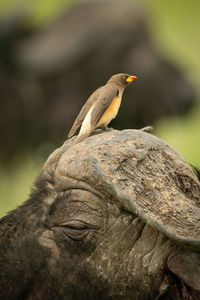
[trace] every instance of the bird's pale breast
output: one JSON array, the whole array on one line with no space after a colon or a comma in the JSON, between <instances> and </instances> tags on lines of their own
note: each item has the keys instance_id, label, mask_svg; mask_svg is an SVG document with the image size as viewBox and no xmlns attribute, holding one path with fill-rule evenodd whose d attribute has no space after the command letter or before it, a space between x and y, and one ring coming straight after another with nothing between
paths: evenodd
<instances>
[{"instance_id":1,"label":"bird's pale breast","mask_svg":"<svg viewBox=\"0 0 200 300\"><path fill-rule=\"evenodd\" d=\"M98 121L97 127L103 126L103 125L107 126L110 122L111 120L115 118L118 112L121 102L121 97L114 97L112 101L108 108L107 108L99 122Z\"/></svg>"}]
</instances>

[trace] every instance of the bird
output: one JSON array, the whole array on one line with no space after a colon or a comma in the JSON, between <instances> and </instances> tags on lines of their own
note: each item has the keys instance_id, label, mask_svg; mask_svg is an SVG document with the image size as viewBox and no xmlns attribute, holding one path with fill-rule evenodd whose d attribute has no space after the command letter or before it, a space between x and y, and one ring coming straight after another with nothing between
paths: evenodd
<instances>
[{"instance_id":1,"label":"bird","mask_svg":"<svg viewBox=\"0 0 200 300\"><path fill-rule=\"evenodd\" d=\"M76 133L77 129L81 126L79 133L74 142L74 144L78 143L89 137L92 132L97 128L101 128L108 131L107 125L116 117L121 104L122 96L123 92L127 85L134 81L134 80L138 78L134 75L130 75L125 73L121 73L112 76L105 85L100 87L93 92L84 105L76 118L70 131L69 130L68 138L72 137Z\"/></svg>"}]
</instances>

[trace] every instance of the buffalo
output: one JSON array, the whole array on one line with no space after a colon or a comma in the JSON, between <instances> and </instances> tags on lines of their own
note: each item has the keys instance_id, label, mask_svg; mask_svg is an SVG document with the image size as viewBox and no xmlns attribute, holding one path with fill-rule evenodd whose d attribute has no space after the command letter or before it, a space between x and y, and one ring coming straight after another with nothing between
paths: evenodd
<instances>
[{"instance_id":1,"label":"buffalo","mask_svg":"<svg viewBox=\"0 0 200 300\"><path fill-rule=\"evenodd\" d=\"M44 166L27 201L0 220L0 299L97 299L200 299L200 183L196 175L180 155L170 146L158 138L141 130L110 131L103 133L99 129L95 134L80 143L73 145L73 138L68 140L51 154Z\"/></svg>"}]
</instances>

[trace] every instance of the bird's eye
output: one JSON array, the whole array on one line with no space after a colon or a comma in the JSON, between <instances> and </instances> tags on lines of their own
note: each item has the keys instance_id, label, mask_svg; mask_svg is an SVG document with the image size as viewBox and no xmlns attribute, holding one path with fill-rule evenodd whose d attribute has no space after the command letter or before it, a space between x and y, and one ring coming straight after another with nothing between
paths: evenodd
<instances>
[{"instance_id":1,"label":"bird's eye","mask_svg":"<svg viewBox=\"0 0 200 300\"><path fill-rule=\"evenodd\" d=\"M122 78L125 79L126 77L124 74Z\"/></svg>"}]
</instances>

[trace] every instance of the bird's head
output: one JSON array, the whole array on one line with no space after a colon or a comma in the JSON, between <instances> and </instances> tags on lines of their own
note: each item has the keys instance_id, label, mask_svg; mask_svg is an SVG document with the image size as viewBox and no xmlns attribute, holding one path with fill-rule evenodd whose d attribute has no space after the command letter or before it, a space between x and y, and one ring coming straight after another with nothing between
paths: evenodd
<instances>
[{"instance_id":1,"label":"bird's head","mask_svg":"<svg viewBox=\"0 0 200 300\"><path fill-rule=\"evenodd\" d=\"M135 76L123 73L121 73L119 74L113 75L109 80L108 82L116 83L116 84L121 86L124 87L132 82L138 78Z\"/></svg>"}]
</instances>

